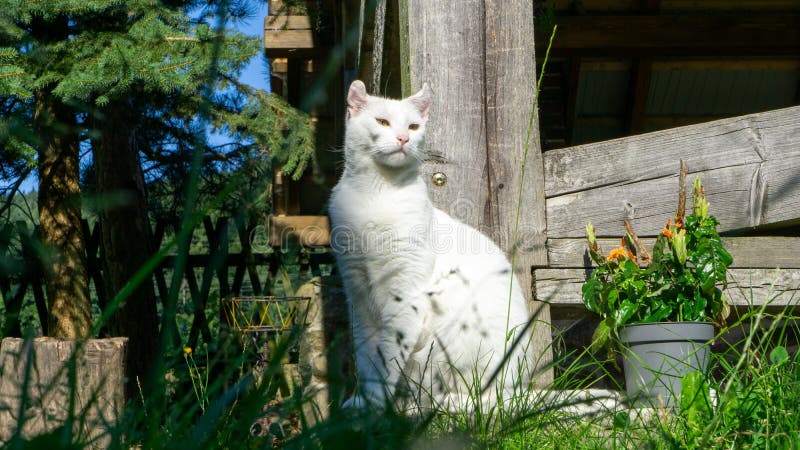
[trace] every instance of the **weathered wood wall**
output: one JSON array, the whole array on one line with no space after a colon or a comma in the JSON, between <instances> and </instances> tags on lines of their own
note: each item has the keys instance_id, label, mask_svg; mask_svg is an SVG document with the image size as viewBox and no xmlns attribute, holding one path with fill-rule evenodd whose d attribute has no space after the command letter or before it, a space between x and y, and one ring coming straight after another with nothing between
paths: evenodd
<instances>
[{"instance_id":1,"label":"weathered wood wall","mask_svg":"<svg viewBox=\"0 0 800 450\"><path fill-rule=\"evenodd\" d=\"M598 236L620 236L624 233L623 220L630 220L635 230L650 247L668 217L674 216L678 194L677 184L678 160L687 161L691 176L700 175L713 213L721 223L719 231L741 233L756 229L780 227L791 236L725 237L725 244L734 257L726 295L731 305L742 307L767 303L782 308L788 305L800 306L800 261L797 257L800 247L796 226L800 219L800 107L789 108L547 152L544 159L548 228L548 267L535 270L535 297L556 307L558 317L573 317L587 315L581 301L581 287L591 269L584 238L586 221L593 222ZM619 244L617 239L600 239L600 246L607 251Z\"/></svg>"},{"instance_id":2,"label":"weathered wood wall","mask_svg":"<svg viewBox=\"0 0 800 450\"><path fill-rule=\"evenodd\" d=\"M404 82L409 94L427 82L433 90L432 112L426 135L427 147L432 156L423 166L423 175L429 179L435 174L443 174L447 181L441 185L429 184L431 196L436 206L487 234L513 258L516 274L531 301L531 267L546 265L543 164L534 106L536 80L533 11L530 1L519 0L453 0L441 2L422 0L404 0L400 2L401 28L407 28L406 48L400 50L405 63ZM534 352L539 362L550 361L549 309L544 304L532 302L532 309L543 324L534 328Z\"/></svg>"},{"instance_id":3,"label":"weathered wood wall","mask_svg":"<svg viewBox=\"0 0 800 450\"><path fill-rule=\"evenodd\" d=\"M721 223L720 231L739 230L794 221L800 218L800 106L739 117L547 152L544 159L548 225L548 236L552 238L584 237L586 221L592 221L599 236L619 236L623 219L629 219L640 236L655 236L677 205L677 169L680 158L687 162L692 180L695 174L701 175L713 213Z\"/></svg>"}]
</instances>

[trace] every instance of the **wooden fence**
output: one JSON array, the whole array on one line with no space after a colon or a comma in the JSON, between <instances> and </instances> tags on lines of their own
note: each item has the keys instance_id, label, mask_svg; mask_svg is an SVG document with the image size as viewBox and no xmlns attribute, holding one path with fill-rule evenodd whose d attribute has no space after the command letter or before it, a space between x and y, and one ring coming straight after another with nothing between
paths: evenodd
<instances>
[{"instance_id":1,"label":"wooden fence","mask_svg":"<svg viewBox=\"0 0 800 450\"><path fill-rule=\"evenodd\" d=\"M726 295L731 306L762 305L777 294L772 306L800 305L800 258L800 243L797 226L800 216L800 107L789 108L558 150L544 153L544 174L546 197L548 266L534 269L535 298L549 304L554 316L586 314L581 301L580 289L591 267L584 238L586 221L592 221L600 237L620 237L624 232L622 221L628 219L638 234L651 243L676 209L678 160L687 161L691 177L699 174L706 189L712 212L721 223L719 230L732 236L723 238L734 259ZM619 244L617 239L600 240L600 246L607 251ZM752 231L776 235L755 237L739 236Z\"/></svg>"},{"instance_id":2,"label":"wooden fence","mask_svg":"<svg viewBox=\"0 0 800 450\"><path fill-rule=\"evenodd\" d=\"M285 245L292 239L291 233L273 232L271 237L264 223L257 223L223 217L218 218L204 217L201 229L196 229L194 233L203 233L208 243L208 252L188 255L182 280L191 299L194 312L186 346L195 347L201 337L207 343L213 338L205 311L212 287L218 289L219 298L243 295L268 295L279 276L278 272L286 262L280 246ZM8 238L0 243L0 257L11 270L0 271L0 290L6 311L3 332L4 337L22 336L20 315L26 295L32 294L41 328L47 334L47 308L41 268L37 258L36 230L19 224L5 230ZM90 224L84 220L89 278L99 307L104 308L111 297L103 280L100 223ZM316 251L305 248L293 264L297 264L302 274L320 275L322 265L332 263L332 255L326 251ZM168 255L153 273L151 278L162 304L169 297L168 279L177 255ZM158 248L164 245L169 232L177 229L178 221L159 220L154 225L152 232L154 245ZM240 249L230 253L230 246L238 242ZM20 242L19 251L12 249L12 242ZM177 329L176 323L161 325Z\"/></svg>"}]
</instances>

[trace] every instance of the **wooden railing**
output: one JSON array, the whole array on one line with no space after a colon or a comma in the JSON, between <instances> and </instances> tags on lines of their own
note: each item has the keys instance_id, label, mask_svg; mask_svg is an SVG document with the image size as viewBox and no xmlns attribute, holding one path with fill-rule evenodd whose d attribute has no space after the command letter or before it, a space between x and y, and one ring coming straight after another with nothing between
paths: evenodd
<instances>
[{"instance_id":1,"label":"wooden railing","mask_svg":"<svg viewBox=\"0 0 800 450\"><path fill-rule=\"evenodd\" d=\"M243 295L266 295L270 293L282 267L290 263L298 266L301 274L320 275L322 265L333 263L332 255L326 250L304 248L296 261L285 261L280 246L292 242L295 238L289 231L274 233L275 238L270 240L269 230L258 224L222 217L215 219L204 217L201 229L194 232L204 232L208 245L207 251L201 254L188 254L182 279L195 308L187 345L194 348L201 336L206 343L213 338L205 312L212 288L217 289L220 299ZM47 306L41 268L37 256L36 231L30 227L20 224L7 225L10 239L0 243L0 258L8 269L0 271L0 290L5 308L3 336L22 336L21 313L26 298L32 295L42 333L47 334ZM107 292L103 277L101 253L101 231L99 223L91 224L84 221L84 233L86 240L88 274L94 299L102 310L114 294ZM151 278L160 301L165 302L169 294L169 277L177 255L168 255L153 273ZM177 229L177 221L156 221L152 231L153 243L156 248L165 245L168 231ZM238 241L240 249L230 253L230 246ZM11 242L21 243L18 249L11 249ZM160 325L178 328L174 323Z\"/></svg>"}]
</instances>

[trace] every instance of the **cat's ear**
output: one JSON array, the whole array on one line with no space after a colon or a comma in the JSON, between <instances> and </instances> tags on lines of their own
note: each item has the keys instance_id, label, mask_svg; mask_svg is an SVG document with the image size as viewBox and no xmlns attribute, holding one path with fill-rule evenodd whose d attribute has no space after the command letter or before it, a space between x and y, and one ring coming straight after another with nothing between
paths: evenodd
<instances>
[{"instance_id":1,"label":"cat's ear","mask_svg":"<svg viewBox=\"0 0 800 450\"><path fill-rule=\"evenodd\" d=\"M347 106L349 117L355 117L361 111L362 111L367 104L368 100L368 95L364 83L360 80L354 80L350 86L347 98Z\"/></svg>"},{"instance_id":2,"label":"cat's ear","mask_svg":"<svg viewBox=\"0 0 800 450\"><path fill-rule=\"evenodd\" d=\"M431 90L427 83L424 84L421 90L412 96L407 99L410 103L416 107L420 114L423 119L427 120L432 94Z\"/></svg>"}]
</instances>

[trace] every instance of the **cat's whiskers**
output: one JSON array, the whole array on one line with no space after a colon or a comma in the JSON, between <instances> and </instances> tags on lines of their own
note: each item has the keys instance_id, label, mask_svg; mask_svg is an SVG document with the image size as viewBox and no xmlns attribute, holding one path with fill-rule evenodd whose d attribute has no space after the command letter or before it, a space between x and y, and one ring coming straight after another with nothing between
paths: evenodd
<instances>
[{"instance_id":1,"label":"cat's whiskers","mask_svg":"<svg viewBox=\"0 0 800 450\"><path fill-rule=\"evenodd\" d=\"M419 146L415 145L410 145L409 144L407 153L413 157L419 162L422 163L424 160L425 152L420 150Z\"/></svg>"},{"instance_id":2,"label":"cat's whiskers","mask_svg":"<svg viewBox=\"0 0 800 450\"><path fill-rule=\"evenodd\" d=\"M401 151L407 155L412 155L415 159L420 160L418 154L418 146L411 144L407 144L401 147L394 144L387 144L385 145L379 146L369 149L369 154L373 156L380 155L389 155L399 151Z\"/></svg>"}]
</instances>

